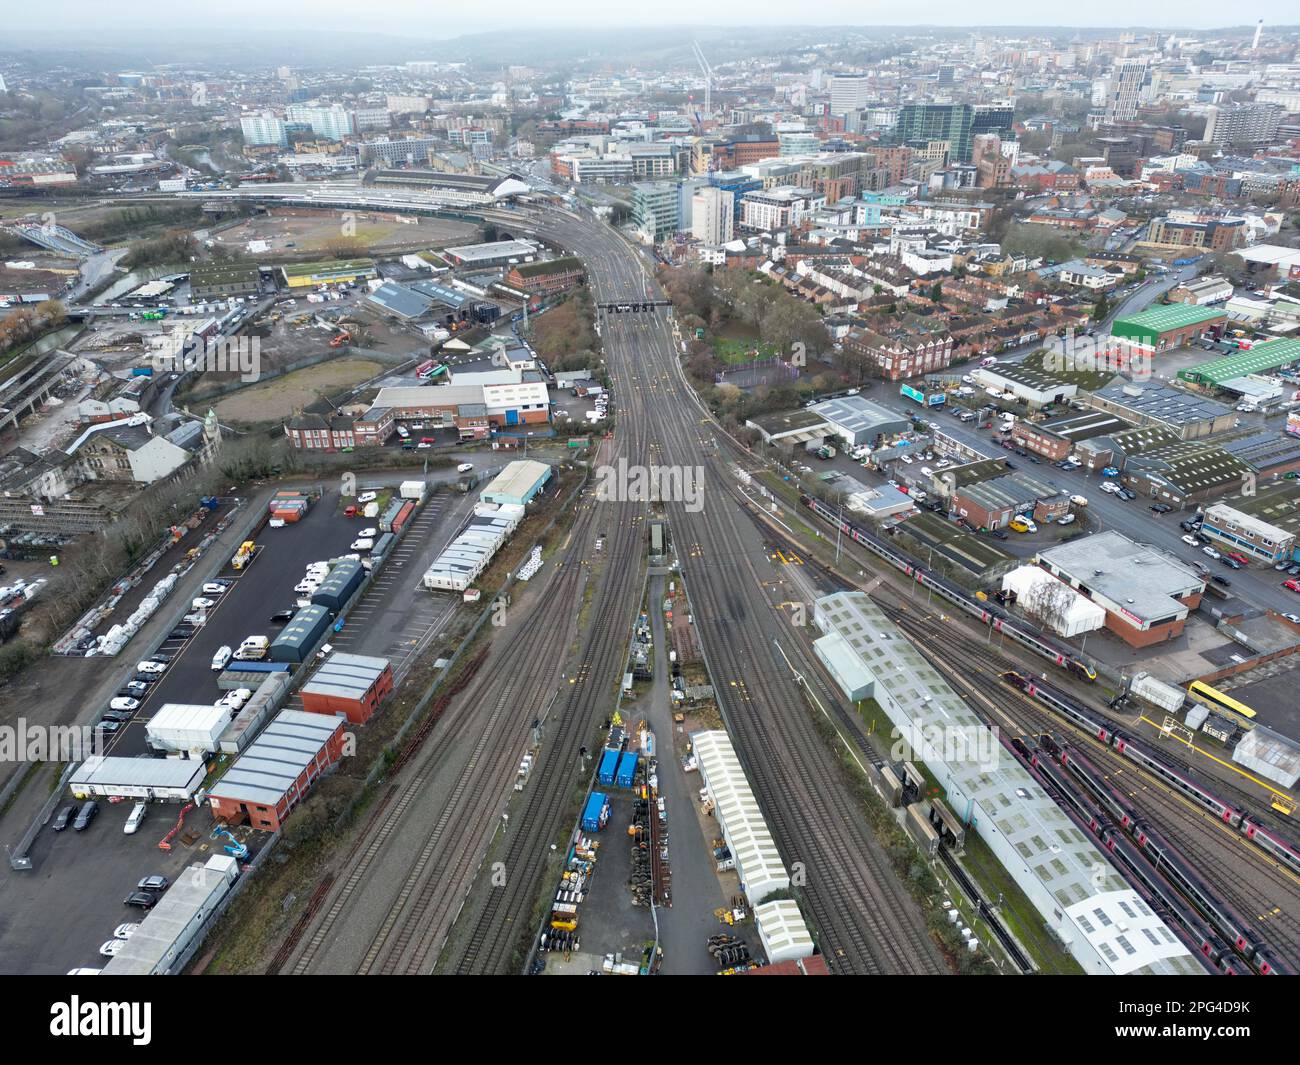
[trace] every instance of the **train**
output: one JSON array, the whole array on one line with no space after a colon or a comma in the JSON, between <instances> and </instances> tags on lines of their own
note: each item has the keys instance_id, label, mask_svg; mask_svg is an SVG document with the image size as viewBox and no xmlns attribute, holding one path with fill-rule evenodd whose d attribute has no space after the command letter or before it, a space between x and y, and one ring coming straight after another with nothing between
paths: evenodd
<instances>
[{"instance_id":1,"label":"train","mask_svg":"<svg viewBox=\"0 0 1300 1065\"><path fill-rule=\"evenodd\" d=\"M886 539L868 532L846 521L820 500L801 492L800 503L840 531L908 576L998 632L1054 663L1084 682L1093 683L1097 676L1095 669L1070 649L1059 644L990 603L984 602L954 583L931 571Z\"/></svg>"},{"instance_id":2,"label":"train","mask_svg":"<svg viewBox=\"0 0 1300 1065\"><path fill-rule=\"evenodd\" d=\"M1013 738L1009 744L1056 800L1082 824L1086 826L1118 864L1131 874L1131 881L1155 914L1168 924L1173 924L1182 929L1186 941L1215 972L1230 975L1250 974L1250 970L1195 912L1180 899L1174 887L1140 858L1126 838L1095 808L1091 805L1049 757L1042 757L1039 748L1030 746L1019 738Z\"/></svg>"},{"instance_id":3,"label":"train","mask_svg":"<svg viewBox=\"0 0 1300 1065\"><path fill-rule=\"evenodd\" d=\"M1300 874L1300 850L1238 807L1220 798L1207 788L1166 764L1120 730L1096 717L1050 684L1014 671L1005 671L1000 676L1004 682L1039 700L1098 740L1146 769L1198 805L1210 811L1276 860Z\"/></svg>"},{"instance_id":4,"label":"train","mask_svg":"<svg viewBox=\"0 0 1300 1065\"><path fill-rule=\"evenodd\" d=\"M1250 932L1249 923L1219 898L1200 878L1182 855L1139 815L1082 754L1048 736L1042 736L1039 743L1061 766L1081 781L1096 798L1105 812L1114 817L1160 873L1201 910L1221 934L1226 935L1243 958L1254 963L1262 975L1276 975L1280 970L1270 951Z\"/></svg>"}]
</instances>

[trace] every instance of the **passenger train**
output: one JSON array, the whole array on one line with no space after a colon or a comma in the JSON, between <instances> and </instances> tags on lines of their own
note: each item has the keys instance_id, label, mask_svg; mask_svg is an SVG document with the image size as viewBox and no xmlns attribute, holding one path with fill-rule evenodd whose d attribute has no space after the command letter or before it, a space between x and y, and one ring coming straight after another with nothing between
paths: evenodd
<instances>
[{"instance_id":1,"label":"passenger train","mask_svg":"<svg viewBox=\"0 0 1300 1065\"><path fill-rule=\"evenodd\" d=\"M1122 732L1079 705L1051 685L1015 671L1001 673L1004 682L1045 703L1057 713L1089 733L1101 742L1142 766L1202 808L1209 810L1271 856L1296 873L1300 873L1300 852L1292 844L1261 824L1240 808L1226 801L1153 755Z\"/></svg>"},{"instance_id":2,"label":"passenger train","mask_svg":"<svg viewBox=\"0 0 1300 1065\"><path fill-rule=\"evenodd\" d=\"M1187 941L1215 971L1230 975L1251 974L1250 970L1214 932L1199 915L1180 898L1177 889L1137 854L1132 845L1085 797L1045 752L1013 737L1011 746L1032 771L1036 772L1047 790L1056 793L1056 798L1088 828L1116 861L1131 877L1134 885L1156 914L1166 921L1181 927Z\"/></svg>"},{"instance_id":3,"label":"passenger train","mask_svg":"<svg viewBox=\"0 0 1300 1065\"><path fill-rule=\"evenodd\" d=\"M887 540L865 531L839 517L833 509L814 497L800 493L801 503L840 531L923 586L928 588L993 629L1089 683L1096 680L1097 672L1071 649L1057 644L1025 623L1011 617L993 604L981 601L961 587L924 567L919 562Z\"/></svg>"}]
</instances>

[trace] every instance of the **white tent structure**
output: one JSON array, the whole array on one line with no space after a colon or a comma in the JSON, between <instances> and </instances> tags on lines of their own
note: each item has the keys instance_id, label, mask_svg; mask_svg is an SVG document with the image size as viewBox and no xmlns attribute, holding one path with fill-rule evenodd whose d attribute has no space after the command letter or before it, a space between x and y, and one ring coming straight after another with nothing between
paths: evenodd
<instances>
[{"instance_id":1,"label":"white tent structure","mask_svg":"<svg viewBox=\"0 0 1300 1065\"><path fill-rule=\"evenodd\" d=\"M1030 620L1060 636L1069 637L1092 631L1102 627L1105 621L1105 609L1038 566L1026 565L1009 571L1003 578L1003 591L1015 592L1017 608Z\"/></svg>"}]
</instances>

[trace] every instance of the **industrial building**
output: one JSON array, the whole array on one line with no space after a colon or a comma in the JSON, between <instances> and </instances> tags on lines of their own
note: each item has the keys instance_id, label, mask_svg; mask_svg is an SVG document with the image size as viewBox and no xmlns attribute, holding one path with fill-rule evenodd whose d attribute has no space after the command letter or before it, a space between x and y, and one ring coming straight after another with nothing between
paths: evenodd
<instances>
[{"instance_id":1,"label":"industrial building","mask_svg":"<svg viewBox=\"0 0 1300 1065\"><path fill-rule=\"evenodd\" d=\"M499 504L481 502L475 506L474 515L458 535L451 540L422 577L423 586L432 591L466 591L487 567L496 553L524 517L525 509L522 504Z\"/></svg>"},{"instance_id":2,"label":"industrial building","mask_svg":"<svg viewBox=\"0 0 1300 1065\"><path fill-rule=\"evenodd\" d=\"M1231 407L1194 393L1155 382L1137 384L1118 378L1088 396L1088 403L1098 410L1115 415L1139 426L1156 425L1168 428L1181 440L1197 439L1233 429L1237 415ZM1127 427L1122 424L1104 431L1108 433L1118 432Z\"/></svg>"},{"instance_id":3,"label":"industrial building","mask_svg":"<svg viewBox=\"0 0 1300 1065\"><path fill-rule=\"evenodd\" d=\"M300 690L303 706L308 712L332 715L343 714L352 724L364 724L378 711L381 701L393 691L393 672L387 658L333 652Z\"/></svg>"},{"instance_id":4,"label":"industrial building","mask_svg":"<svg viewBox=\"0 0 1300 1065\"><path fill-rule=\"evenodd\" d=\"M815 403L809 410L825 422L831 432L851 447L874 443L878 437L897 435L910 429L908 418L855 394Z\"/></svg>"},{"instance_id":5,"label":"industrial building","mask_svg":"<svg viewBox=\"0 0 1300 1065\"><path fill-rule=\"evenodd\" d=\"M736 869L750 907L759 906L771 893L789 890L790 879L729 736L722 730L692 732L690 739L697 759L702 780L713 803L719 826L736 863Z\"/></svg>"},{"instance_id":6,"label":"industrial building","mask_svg":"<svg viewBox=\"0 0 1300 1065\"><path fill-rule=\"evenodd\" d=\"M1300 361L1300 338L1287 338L1266 341L1236 353L1178 372L1179 379L1211 387L1223 387L1226 382L1253 374L1260 374L1279 369Z\"/></svg>"},{"instance_id":7,"label":"industrial building","mask_svg":"<svg viewBox=\"0 0 1300 1065\"><path fill-rule=\"evenodd\" d=\"M943 679L939 673L864 592L841 592L815 600L815 621L822 633L836 636L853 655L853 691L865 686L914 755L937 780L948 806L966 827L977 832L1063 945L1088 974L1195 975L1205 970L1096 847Z\"/></svg>"},{"instance_id":8,"label":"industrial building","mask_svg":"<svg viewBox=\"0 0 1300 1065\"><path fill-rule=\"evenodd\" d=\"M115 796L147 800L189 801L203 783L207 768L202 760L158 758L137 758L91 755L75 770L69 782L70 792L78 799Z\"/></svg>"},{"instance_id":9,"label":"industrial building","mask_svg":"<svg viewBox=\"0 0 1300 1065\"><path fill-rule=\"evenodd\" d=\"M1012 393L1016 399L1024 401L1030 408L1040 408L1049 404L1064 402L1074 398L1077 393L1077 385L1063 382L1043 372L1020 365L1001 365L995 368L979 368L972 370L970 375L979 386Z\"/></svg>"},{"instance_id":10,"label":"industrial building","mask_svg":"<svg viewBox=\"0 0 1300 1065\"><path fill-rule=\"evenodd\" d=\"M525 506L539 494L552 476L551 466L534 460L519 460L508 463L480 494L480 499L485 503L508 504Z\"/></svg>"},{"instance_id":11,"label":"industrial building","mask_svg":"<svg viewBox=\"0 0 1300 1065\"><path fill-rule=\"evenodd\" d=\"M326 607L313 604L300 610L270 644L268 656L271 661L276 662L299 664L306 660L329 628L332 614Z\"/></svg>"},{"instance_id":12,"label":"industrial building","mask_svg":"<svg viewBox=\"0 0 1300 1065\"><path fill-rule=\"evenodd\" d=\"M472 245L444 248L439 254L454 266L475 269L487 269L531 261L539 254L540 246L535 241L510 239Z\"/></svg>"},{"instance_id":13,"label":"industrial building","mask_svg":"<svg viewBox=\"0 0 1300 1065\"><path fill-rule=\"evenodd\" d=\"M952 491L951 507L959 515L977 528L986 529L1002 528L1018 515L1031 515L1037 520L1054 520L1068 512L1069 506L1068 496L1049 485L1030 477L1016 473L1005 474L965 484Z\"/></svg>"},{"instance_id":14,"label":"industrial building","mask_svg":"<svg viewBox=\"0 0 1300 1065\"><path fill-rule=\"evenodd\" d=\"M1035 560L1050 573L1106 610L1105 627L1133 647L1143 647L1173 639L1182 634L1188 614L1198 606L1207 581L1188 564L1150 547L1136 543L1111 529L1040 551Z\"/></svg>"},{"instance_id":15,"label":"industrial building","mask_svg":"<svg viewBox=\"0 0 1300 1065\"><path fill-rule=\"evenodd\" d=\"M340 612L360 587L367 572L360 561L344 558L334 563L325 578L311 596L312 605L320 606L335 614Z\"/></svg>"},{"instance_id":16,"label":"industrial building","mask_svg":"<svg viewBox=\"0 0 1300 1065\"><path fill-rule=\"evenodd\" d=\"M193 863L178 877L102 971L103 976L142 976L179 974L200 945L214 917L222 907L239 875L238 861L229 855L213 854L203 863Z\"/></svg>"},{"instance_id":17,"label":"industrial building","mask_svg":"<svg viewBox=\"0 0 1300 1065\"><path fill-rule=\"evenodd\" d=\"M1011 436L1016 445L1054 461L1066 459L1082 441L1131 428L1130 424L1108 411L1073 412L1038 423L1020 420L1013 424Z\"/></svg>"},{"instance_id":18,"label":"industrial building","mask_svg":"<svg viewBox=\"0 0 1300 1065\"><path fill-rule=\"evenodd\" d=\"M256 265L218 264L196 265L190 270L190 300L225 299L258 295L260 288L260 271Z\"/></svg>"},{"instance_id":19,"label":"industrial building","mask_svg":"<svg viewBox=\"0 0 1300 1065\"><path fill-rule=\"evenodd\" d=\"M343 719L295 710L282 710L210 789L209 800L215 818L234 824L247 820L256 829L277 832L291 810L305 795L315 780L329 769L342 757L345 737Z\"/></svg>"},{"instance_id":20,"label":"industrial building","mask_svg":"<svg viewBox=\"0 0 1300 1065\"><path fill-rule=\"evenodd\" d=\"M290 288L303 288L331 284L354 283L379 276L373 259L363 258L352 260L337 260L298 264L287 264L281 267L285 283Z\"/></svg>"},{"instance_id":21,"label":"industrial building","mask_svg":"<svg viewBox=\"0 0 1300 1065\"><path fill-rule=\"evenodd\" d=\"M1227 319L1226 310L1179 303L1154 306L1135 314L1116 319L1110 329L1111 350L1127 361L1139 355L1144 357L1190 344L1208 334L1216 335Z\"/></svg>"}]
</instances>

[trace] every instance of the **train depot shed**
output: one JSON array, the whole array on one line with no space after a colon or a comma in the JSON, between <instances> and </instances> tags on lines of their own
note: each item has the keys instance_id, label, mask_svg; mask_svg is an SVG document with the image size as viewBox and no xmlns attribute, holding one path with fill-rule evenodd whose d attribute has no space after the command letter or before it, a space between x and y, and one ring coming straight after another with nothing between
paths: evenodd
<instances>
[{"instance_id":1,"label":"train depot shed","mask_svg":"<svg viewBox=\"0 0 1300 1065\"><path fill-rule=\"evenodd\" d=\"M692 745L707 792L714 802L717 819L732 855L747 899L753 907L775 892L789 889L790 879L729 736L723 730L698 731L691 735Z\"/></svg>"},{"instance_id":2,"label":"train depot shed","mask_svg":"<svg viewBox=\"0 0 1300 1065\"><path fill-rule=\"evenodd\" d=\"M852 649L873 679L871 694L918 762L922 762L943 790L947 806L968 829L978 833L1069 952L1088 974L1202 975L1206 970L1020 762L1010 755L976 713L959 698L933 666L864 592L838 592L815 601L815 621L822 633L837 633Z\"/></svg>"}]
</instances>

